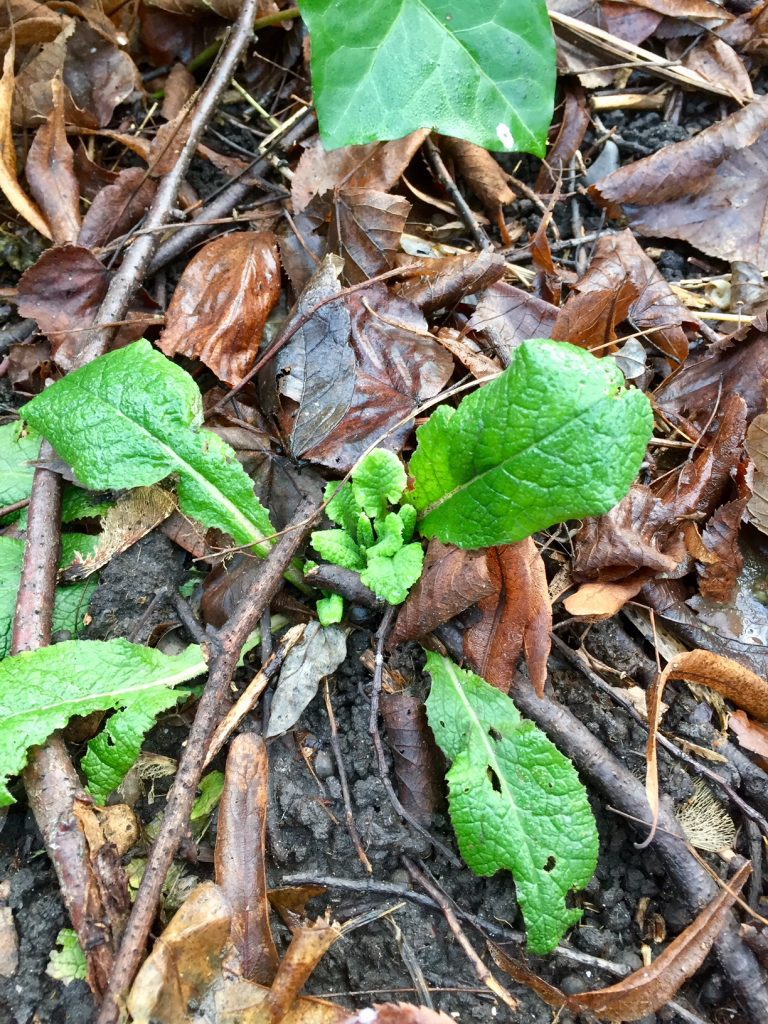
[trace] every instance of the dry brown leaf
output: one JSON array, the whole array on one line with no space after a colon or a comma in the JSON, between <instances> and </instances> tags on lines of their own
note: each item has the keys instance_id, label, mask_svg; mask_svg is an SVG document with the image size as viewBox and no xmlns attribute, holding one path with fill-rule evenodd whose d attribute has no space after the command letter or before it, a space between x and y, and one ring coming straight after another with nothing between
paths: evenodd
<instances>
[{"instance_id":1,"label":"dry brown leaf","mask_svg":"<svg viewBox=\"0 0 768 1024\"><path fill-rule=\"evenodd\" d=\"M109 242L126 233L139 222L148 210L156 191L156 185L140 167L130 167L120 171L113 182L100 189L83 218L82 228L77 240L79 244L94 249L104 246Z\"/></svg>"},{"instance_id":2,"label":"dry brown leaf","mask_svg":"<svg viewBox=\"0 0 768 1024\"><path fill-rule=\"evenodd\" d=\"M220 804L214 866L216 881L226 896L231 910L231 937L239 962L241 972L245 979L271 985L277 972L279 959L271 929L265 865L265 847L269 778L269 770L266 746L262 737L252 733L242 733L232 741L227 759L225 782Z\"/></svg>"},{"instance_id":3,"label":"dry brown leaf","mask_svg":"<svg viewBox=\"0 0 768 1024\"><path fill-rule=\"evenodd\" d=\"M555 140L548 150L546 159L542 164L536 183L536 190L538 194L552 192L581 145L591 119L584 90L577 84L566 87L560 125Z\"/></svg>"},{"instance_id":4,"label":"dry brown leaf","mask_svg":"<svg viewBox=\"0 0 768 1024\"><path fill-rule=\"evenodd\" d=\"M382 694L380 707L393 760L393 765L398 784L398 794L405 809L426 826L444 801L442 758L428 724L424 702L411 694L399 692Z\"/></svg>"},{"instance_id":5,"label":"dry brown leaf","mask_svg":"<svg viewBox=\"0 0 768 1024\"><path fill-rule=\"evenodd\" d=\"M16 153L11 120L11 111L15 87L14 64L15 47L11 44L5 54L2 75L0 79L0 188L12 207L34 228L46 238L52 238L52 233L43 215L27 196L18 183Z\"/></svg>"},{"instance_id":6,"label":"dry brown leaf","mask_svg":"<svg viewBox=\"0 0 768 1024\"><path fill-rule=\"evenodd\" d=\"M515 202L517 195L509 186L509 176L502 168L491 153L482 147L462 139L448 137L441 139L441 146L448 156L452 158L461 177L478 198L491 219L497 222L501 214L501 207Z\"/></svg>"},{"instance_id":7,"label":"dry brown leaf","mask_svg":"<svg viewBox=\"0 0 768 1024\"><path fill-rule=\"evenodd\" d=\"M175 63L166 80L164 88L164 96L160 114L170 122L177 116L194 93L197 87L197 81L182 63Z\"/></svg>"},{"instance_id":8,"label":"dry brown leaf","mask_svg":"<svg viewBox=\"0 0 768 1024\"><path fill-rule=\"evenodd\" d=\"M138 973L127 999L127 1007L134 1024L149 1024L160 1019L166 1024L186 1024L189 1000L200 998L219 974L230 929L230 911L221 889L212 882L206 882L196 888L176 913L157 941Z\"/></svg>"},{"instance_id":9,"label":"dry brown leaf","mask_svg":"<svg viewBox=\"0 0 768 1024\"><path fill-rule=\"evenodd\" d=\"M242 0L145 0L150 5L173 14L191 16L213 13L229 20L235 20L239 15L242 5ZM267 13L273 13L276 8L269 0L262 0L258 8L258 17Z\"/></svg>"},{"instance_id":10,"label":"dry brown leaf","mask_svg":"<svg viewBox=\"0 0 768 1024\"><path fill-rule=\"evenodd\" d=\"M746 449L754 465L754 474L751 482L752 494L747 505L751 522L764 533L768 533L768 413L762 413L754 418L748 429L746 437Z\"/></svg>"},{"instance_id":11,"label":"dry brown leaf","mask_svg":"<svg viewBox=\"0 0 768 1024\"><path fill-rule=\"evenodd\" d=\"M477 380L484 380L491 379L501 373L503 368L498 357L492 359L482 352L478 343L472 339L468 338L459 331L452 328L444 327L438 329L436 337L439 344L452 354Z\"/></svg>"},{"instance_id":12,"label":"dry brown leaf","mask_svg":"<svg viewBox=\"0 0 768 1024\"><path fill-rule=\"evenodd\" d=\"M492 344L505 365L509 365L514 356L514 351L523 341L539 338L550 338L558 313L558 308L533 295L503 282L498 282L479 294L476 310L468 323L471 329L481 332Z\"/></svg>"},{"instance_id":13,"label":"dry brown leaf","mask_svg":"<svg viewBox=\"0 0 768 1024\"><path fill-rule=\"evenodd\" d=\"M602 355L611 355L618 352L616 327L625 320L638 294L635 285L627 279L617 283L615 288L597 288L582 292L574 291L559 312L551 333L555 340L566 341Z\"/></svg>"},{"instance_id":14,"label":"dry brown leaf","mask_svg":"<svg viewBox=\"0 0 768 1024\"><path fill-rule=\"evenodd\" d=\"M768 260L768 240L765 191L762 185L768 165L768 97L760 96L740 111L702 131L691 139L665 147L655 154L615 171L590 188L590 195L614 212L621 207L632 228L643 236L676 238L689 242L707 254L729 260L745 260L764 266Z\"/></svg>"},{"instance_id":15,"label":"dry brown leaf","mask_svg":"<svg viewBox=\"0 0 768 1024\"><path fill-rule=\"evenodd\" d=\"M215 1024L263 1024L270 1021L268 1000L269 989L252 982L238 981L227 985L215 993ZM311 996L300 997L280 1020L278 1024L345 1024L349 1010L334 1003Z\"/></svg>"},{"instance_id":16,"label":"dry brown leaf","mask_svg":"<svg viewBox=\"0 0 768 1024\"><path fill-rule=\"evenodd\" d=\"M401 139L340 148L329 153L324 148L318 136L306 149L296 168L292 182L292 196L295 213L301 213L315 195L320 195L337 187L352 188L367 188L386 191L394 186L429 133L429 129L421 129Z\"/></svg>"},{"instance_id":17,"label":"dry brown leaf","mask_svg":"<svg viewBox=\"0 0 768 1024\"><path fill-rule=\"evenodd\" d=\"M265 1012L252 1017L253 1024L277 1024L282 1021L296 1000L306 981L329 948L344 934L344 926L322 919L294 928L291 942L280 964L266 1000Z\"/></svg>"},{"instance_id":18,"label":"dry brown leaf","mask_svg":"<svg viewBox=\"0 0 768 1024\"><path fill-rule=\"evenodd\" d=\"M650 577L649 573L637 572L623 580L612 582L590 582L582 584L576 592L565 599L563 605L566 611L573 616L597 619L608 618L618 613L626 603L638 594Z\"/></svg>"},{"instance_id":19,"label":"dry brown leaf","mask_svg":"<svg viewBox=\"0 0 768 1024\"><path fill-rule=\"evenodd\" d=\"M196 254L185 269L172 298L166 316L166 327L160 339L160 348L168 357L180 354L201 360L221 379L232 385L237 384L252 366L257 356L266 320L279 299L281 286L279 260L275 239L271 233L240 232L215 239Z\"/></svg>"},{"instance_id":20,"label":"dry brown leaf","mask_svg":"<svg viewBox=\"0 0 768 1024\"><path fill-rule=\"evenodd\" d=\"M63 96L61 80L57 77L52 84L53 109L47 122L38 129L29 150L25 167L25 173L33 196L43 212L51 230L55 244L73 243L77 240L81 224L78 181L74 169L74 154L68 142L65 130Z\"/></svg>"},{"instance_id":21,"label":"dry brown leaf","mask_svg":"<svg viewBox=\"0 0 768 1024\"><path fill-rule=\"evenodd\" d=\"M503 278L506 266L503 256L488 250L478 253L472 253L420 261L411 274L406 268L402 283L396 287L397 294L415 303L427 314L453 306L465 296L475 294Z\"/></svg>"},{"instance_id":22,"label":"dry brown leaf","mask_svg":"<svg viewBox=\"0 0 768 1024\"><path fill-rule=\"evenodd\" d=\"M367 280L393 267L400 240L411 206L403 197L367 188L346 188L334 192L333 196L327 242L329 250L337 253L344 258L346 280L352 284Z\"/></svg>"},{"instance_id":23,"label":"dry brown leaf","mask_svg":"<svg viewBox=\"0 0 768 1024\"><path fill-rule=\"evenodd\" d=\"M120 498L101 520L102 529L95 549L85 556L76 553L73 563L60 572L60 579L67 582L85 578L105 565L116 555L125 551L170 516L176 507L176 503L171 493L158 486L135 488Z\"/></svg>"},{"instance_id":24,"label":"dry brown leaf","mask_svg":"<svg viewBox=\"0 0 768 1024\"><path fill-rule=\"evenodd\" d=\"M737 711L730 714L728 720L728 727L733 731L742 747L758 755L762 758L768 759L768 729L751 720L743 711Z\"/></svg>"},{"instance_id":25,"label":"dry brown leaf","mask_svg":"<svg viewBox=\"0 0 768 1024\"><path fill-rule=\"evenodd\" d=\"M464 654L474 671L505 693L511 688L520 653L524 650L531 680L537 693L542 697L547 675L547 661L551 646L552 611L549 596L544 562L532 538L517 543L487 549L486 554L489 574L495 588L494 594L478 602L481 619L464 633Z\"/></svg>"},{"instance_id":26,"label":"dry brown leaf","mask_svg":"<svg viewBox=\"0 0 768 1024\"><path fill-rule=\"evenodd\" d=\"M699 74L703 78L724 90L730 92L734 99L741 103L746 103L754 99L754 92L748 71L743 61L730 45L713 34L706 37L686 53L682 53L682 65ZM672 51L669 58L674 59L679 55Z\"/></svg>"},{"instance_id":27,"label":"dry brown leaf","mask_svg":"<svg viewBox=\"0 0 768 1024\"><path fill-rule=\"evenodd\" d=\"M432 539L428 546L422 575L399 612L389 643L390 649L403 642L424 636L482 599L495 593L496 587L490 576L485 551L467 551L444 544L437 539Z\"/></svg>"},{"instance_id":28,"label":"dry brown leaf","mask_svg":"<svg viewBox=\"0 0 768 1024\"><path fill-rule=\"evenodd\" d=\"M700 593L705 597L722 602L730 600L736 587L739 575L744 565L744 560L738 541L742 521L747 504L747 498L738 498L719 507L710 518L701 534L700 540L703 550L701 559L694 555L702 564L698 568ZM695 524L691 523L690 526L695 530Z\"/></svg>"}]
</instances>

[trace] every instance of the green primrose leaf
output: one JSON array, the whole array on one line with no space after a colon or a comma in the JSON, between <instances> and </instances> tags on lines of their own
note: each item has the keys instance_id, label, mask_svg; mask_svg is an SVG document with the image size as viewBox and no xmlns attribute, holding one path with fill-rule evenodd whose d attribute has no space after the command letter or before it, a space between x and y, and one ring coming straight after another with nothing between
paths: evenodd
<instances>
[{"instance_id":1,"label":"green primrose leaf","mask_svg":"<svg viewBox=\"0 0 768 1024\"><path fill-rule=\"evenodd\" d=\"M359 507L371 518L382 517L386 514L387 503L396 504L400 500L407 482L405 470L401 462L393 453L383 449L376 449L364 458L360 464L352 473L353 492Z\"/></svg>"},{"instance_id":2,"label":"green primrose leaf","mask_svg":"<svg viewBox=\"0 0 768 1024\"><path fill-rule=\"evenodd\" d=\"M515 542L557 522L607 512L624 497L638 473L652 429L653 414L647 397L641 391L624 389L623 376L612 359L599 359L572 345L546 340L524 342L517 350L512 364L497 378L463 400L456 411L443 404L417 432L418 447L408 467L416 485L409 497L419 512L421 534L464 548L477 548Z\"/></svg>"},{"instance_id":3,"label":"green primrose leaf","mask_svg":"<svg viewBox=\"0 0 768 1024\"><path fill-rule=\"evenodd\" d=\"M365 566L365 560L364 555L353 539L343 529L330 529L332 530L314 531L311 535L311 544L320 555L327 561L348 569L360 570Z\"/></svg>"},{"instance_id":4,"label":"green primrose leaf","mask_svg":"<svg viewBox=\"0 0 768 1024\"><path fill-rule=\"evenodd\" d=\"M64 928L58 934L56 940L57 948L51 951L46 971L48 976L67 985L74 980L86 980L88 976L88 965L78 939L77 933L72 929Z\"/></svg>"},{"instance_id":5,"label":"green primrose leaf","mask_svg":"<svg viewBox=\"0 0 768 1024\"><path fill-rule=\"evenodd\" d=\"M60 456L72 466L79 481L92 490L153 485L172 473L178 476L178 493L181 510L204 524L230 534L237 544L250 544L264 556L271 545L262 541L274 532L267 512L255 496L252 483L229 446L213 432L200 428L204 417L199 389L189 375L143 340L100 357L56 382L24 407L24 417L50 441Z\"/></svg>"},{"instance_id":6,"label":"green primrose leaf","mask_svg":"<svg viewBox=\"0 0 768 1024\"><path fill-rule=\"evenodd\" d=\"M316 610L320 624L325 627L339 623L343 620L344 610L344 599L339 595L330 593L316 601Z\"/></svg>"},{"instance_id":7,"label":"green primrose leaf","mask_svg":"<svg viewBox=\"0 0 768 1024\"><path fill-rule=\"evenodd\" d=\"M389 513L376 526L377 542L367 550L367 556L369 560L373 557L380 556L392 556L403 547L403 525L400 516L396 513Z\"/></svg>"},{"instance_id":8,"label":"green primrose leaf","mask_svg":"<svg viewBox=\"0 0 768 1024\"><path fill-rule=\"evenodd\" d=\"M408 543L412 539L417 521L417 512L413 505L409 504L403 504L399 510L398 515L402 524L403 532L402 534L404 543Z\"/></svg>"},{"instance_id":9,"label":"green primrose leaf","mask_svg":"<svg viewBox=\"0 0 768 1024\"><path fill-rule=\"evenodd\" d=\"M0 806L13 803L6 781L24 768L29 746L41 744L56 730L64 727L72 716L113 709L135 710L140 717L145 706L157 707L163 701L157 695L205 673L207 666L200 647L194 644L174 657L118 638L108 642L73 640L9 657L0 663ZM120 729L112 732L113 741L130 732L124 716Z\"/></svg>"},{"instance_id":10,"label":"green primrose leaf","mask_svg":"<svg viewBox=\"0 0 768 1024\"><path fill-rule=\"evenodd\" d=\"M357 521L360 511L353 492L351 483L348 482L341 486L336 482L331 482L325 487L324 501L329 502L326 508L326 514L330 520L343 527L353 539L357 540Z\"/></svg>"},{"instance_id":11,"label":"green primrose leaf","mask_svg":"<svg viewBox=\"0 0 768 1024\"><path fill-rule=\"evenodd\" d=\"M0 536L0 659L6 658L10 650L12 627L24 555L24 540ZM53 633L66 630L75 636L84 628L84 618L91 598L97 585L97 578L91 578L85 582L56 587L53 621Z\"/></svg>"},{"instance_id":12,"label":"green primrose leaf","mask_svg":"<svg viewBox=\"0 0 768 1024\"><path fill-rule=\"evenodd\" d=\"M35 431L28 431L24 434L20 433L20 424L16 422L0 426L0 508L30 498L34 468L32 462L38 458L42 439Z\"/></svg>"},{"instance_id":13,"label":"green primrose leaf","mask_svg":"<svg viewBox=\"0 0 768 1024\"><path fill-rule=\"evenodd\" d=\"M108 500L103 497L73 486L69 485L64 490L62 502L62 523L69 523L86 518L100 518L106 515L115 505L115 501Z\"/></svg>"},{"instance_id":14,"label":"green primrose leaf","mask_svg":"<svg viewBox=\"0 0 768 1024\"><path fill-rule=\"evenodd\" d=\"M365 513L360 512L357 521L357 535L359 546L366 551L374 544L376 540L371 520Z\"/></svg>"},{"instance_id":15,"label":"green primrose leaf","mask_svg":"<svg viewBox=\"0 0 768 1024\"><path fill-rule=\"evenodd\" d=\"M427 707L429 724L441 749L452 764L448 774L450 812L463 858L477 875L489 876L504 868L512 871L532 953L551 952L568 929L580 919L582 911L566 907L567 893L587 885L595 870L598 851L598 835L586 793L573 766L533 723L522 720L512 700L471 672L460 669L448 659L428 651L426 668L433 680Z\"/></svg>"},{"instance_id":16,"label":"green primrose leaf","mask_svg":"<svg viewBox=\"0 0 768 1024\"><path fill-rule=\"evenodd\" d=\"M555 46L545 0L502 0L456 3L445 0L379 0L367 4L354 0L299 0L299 7L310 32L312 45L312 86L325 148L399 138L422 126L494 150L520 150L544 156L547 131L552 114L555 79Z\"/></svg>"},{"instance_id":17,"label":"green primrose leaf","mask_svg":"<svg viewBox=\"0 0 768 1024\"><path fill-rule=\"evenodd\" d=\"M373 556L369 558L366 568L361 574L361 579L377 596L393 605L401 604L408 595L409 588L419 579L423 567L424 553L420 544L412 543L401 548L392 556Z\"/></svg>"}]
</instances>

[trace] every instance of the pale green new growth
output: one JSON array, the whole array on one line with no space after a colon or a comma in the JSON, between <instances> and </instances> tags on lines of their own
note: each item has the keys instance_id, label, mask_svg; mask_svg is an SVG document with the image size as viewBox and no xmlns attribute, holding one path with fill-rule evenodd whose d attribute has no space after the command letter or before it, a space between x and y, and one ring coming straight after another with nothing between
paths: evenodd
<instances>
[{"instance_id":1,"label":"pale green new growth","mask_svg":"<svg viewBox=\"0 0 768 1024\"><path fill-rule=\"evenodd\" d=\"M326 511L330 519L340 525L341 529L314 531L311 538L312 545L327 562L361 572L361 580L379 597L391 604L400 604L407 598L410 587L420 578L423 564L423 549L419 543L408 543L416 525L416 512L412 505L405 505L397 512L387 510L401 499L407 480L405 471L399 459L389 451L379 449L366 456L352 474L352 479L339 489L337 484L329 484L326 490L326 500L332 497ZM341 601L332 602L326 597L322 605L318 602L320 620L325 626L341 620Z\"/></svg>"},{"instance_id":2,"label":"pale green new growth","mask_svg":"<svg viewBox=\"0 0 768 1024\"><path fill-rule=\"evenodd\" d=\"M9 657L0 663L0 806L14 802L6 786L9 778L19 773L26 763L28 747L41 744L56 730L64 727L71 717L86 715L94 711L119 710L118 726L110 732L111 742L127 744L132 763L138 753L135 738L140 728L149 726L147 709L156 711L173 704L167 691L204 673L207 667L201 648L193 644L180 654L172 657L119 638L108 642L75 640ZM97 770L94 781L101 794L109 783Z\"/></svg>"},{"instance_id":3,"label":"pale green new growth","mask_svg":"<svg viewBox=\"0 0 768 1024\"><path fill-rule=\"evenodd\" d=\"M475 873L487 877L504 868L513 872L518 899L524 915L531 952L549 953L581 916L581 910L567 908L566 899L570 890L586 887L596 867L599 840L587 796L572 765L533 723L522 720L512 700L471 672L460 669L448 659L428 651L427 668L433 679L427 706L428 720L437 741L452 765L448 773L450 813L464 859Z\"/></svg>"},{"instance_id":4,"label":"pale green new growth","mask_svg":"<svg viewBox=\"0 0 768 1024\"><path fill-rule=\"evenodd\" d=\"M352 0L298 0L301 13L310 30L312 45L312 87L325 148L399 138L421 127L468 140L487 149L527 151L543 156L553 107L555 79L555 46L545 0L497 0L493 3L443 0L377 0L371 4Z\"/></svg>"},{"instance_id":5,"label":"pale green new growth","mask_svg":"<svg viewBox=\"0 0 768 1024\"><path fill-rule=\"evenodd\" d=\"M61 981L66 985L75 980L86 980L88 976L88 970L87 963L76 933L73 929L64 928L58 934L56 940L57 949L52 950L46 970L46 974L53 979Z\"/></svg>"},{"instance_id":6,"label":"pale green new growth","mask_svg":"<svg viewBox=\"0 0 768 1024\"><path fill-rule=\"evenodd\" d=\"M238 544L251 544L264 556L270 548L263 540L274 532L267 512L255 496L252 483L229 446L218 435L201 427L203 419L202 401L198 387L189 375L143 340L100 357L57 382L24 406L24 418L49 440L60 456L72 466L79 481L91 489L129 488L154 484L171 474L177 475L179 500L182 511L201 522L231 535Z\"/></svg>"},{"instance_id":7,"label":"pale green new growth","mask_svg":"<svg viewBox=\"0 0 768 1024\"><path fill-rule=\"evenodd\" d=\"M333 593L329 593L316 601L316 610L320 624L325 627L339 623L342 621L344 613L344 603L342 597Z\"/></svg>"},{"instance_id":8,"label":"pale green new growth","mask_svg":"<svg viewBox=\"0 0 768 1024\"><path fill-rule=\"evenodd\" d=\"M637 475L652 431L653 417L649 401L641 391L625 389L623 376L613 360L599 359L572 345L546 340L524 342L517 350L512 365L497 378L462 400L457 410L443 404L417 432L418 446L408 468L416 484L409 496L420 515L420 533L463 548L477 548L517 542L544 528L570 519L606 513L624 497Z\"/></svg>"}]
</instances>

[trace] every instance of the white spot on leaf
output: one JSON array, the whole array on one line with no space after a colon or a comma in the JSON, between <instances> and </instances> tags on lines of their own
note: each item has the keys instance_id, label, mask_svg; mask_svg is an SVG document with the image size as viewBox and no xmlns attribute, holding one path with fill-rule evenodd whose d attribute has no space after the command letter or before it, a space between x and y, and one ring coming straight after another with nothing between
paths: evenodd
<instances>
[{"instance_id":1,"label":"white spot on leaf","mask_svg":"<svg viewBox=\"0 0 768 1024\"><path fill-rule=\"evenodd\" d=\"M509 127L502 122L497 125L496 132L497 136L501 142L506 148L511 150L515 148L515 139Z\"/></svg>"}]
</instances>

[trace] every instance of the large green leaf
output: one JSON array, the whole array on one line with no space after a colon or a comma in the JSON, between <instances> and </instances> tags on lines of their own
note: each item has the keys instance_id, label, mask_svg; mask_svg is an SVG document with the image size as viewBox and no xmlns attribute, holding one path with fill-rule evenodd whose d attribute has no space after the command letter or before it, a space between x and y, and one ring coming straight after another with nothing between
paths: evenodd
<instances>
[{"instance_id":1,"label":"large green leaf","mask_svg":"<svg viewBox=\"0 0 768 1024\"><path fill-rule=\"evenodd\" d=\"M524 914L530 950L537 953L551 952L567 930L581 918L581 910L566 907L568 892L588 885L597 864L598 835L587 796L572 765L533 723L522 720L512 700L471 672L460 669L448 659L428 651L427 668L433 679L427 706L428 720L440 747L452 764L448 774L450 812L463 858L476 874L488 877L505 868L514 874L518 901Z\"/></svg>"},{"instance_id":2,"label":"large green leaf","mask_svg":"<svg viewBox=\"0 0 768 1024\"><path fill-rule=\"evenodd\" d=\"M607 512L624 497L638 473L653 426L651 404L641 391L625 389L623 376L612 359L601 360L570 344L540 340L526 342L517 350L512 365L499 377L464 399L456 410L443 404L417 432L418 447L408 467L416 485L410 497L420 514L421 533L467 549L514 543L557 522Z\"/></svg>"},{"instance_id":3,"label":"large green leaf","mask_svg":"<svg viewBox=\"0 0 768 1024\"><path fill-rule=\"evenodd\" d=\"M51 442L55 449L73 468L80 482L92 489L128 488L155 484L170 474L177 474L180 509L208 527L215 527L231 535L238 544L253 544L259 553L266 554L270 545L259 542L274 532L267 512L255 496L252 483L229 446L214 433L201 428L203 413L200 392L189 375L143 340L103 356L60 380L24 406L24 417Z\"/></svg>"},{"instance_id":4,"label":"large green leaf","mask_svg":"<svg viewBox=\"0 0 768 1024\"><path fill-rule=\"evenodd\" d=\"M367 3L356 0L299 0L300 11L310 30L312 47L312 84L321 133L326 148L398 138L422 127L468 140L488 149L526 151L543 157L552 113L555 81L555 46L545 0L377 0Z\"/></svg>"},{"instance_id":5,"label":"large green leaf","mask_svg":"<svg viewBox=\"0 0 768 1024\"><path fill-rule=\"evenodd\" d=\"M0 540L0 659L5 658L10 650L12 627L24 555L24 540L2 536ZM97 585L97 578L85 582L56 587L53 621L53 632L67 630L75 637L82 629L89 602Z\"/></svg>"},{"instance_id":6,"label":"large green leaf","mask_svg":"<svg viewBox=\"0 0 768 1024\"><path fill-rule=\"evenodd\" d=\"M31 461L38 458L41 442L40 436L32 431L20 435L19 423L11 423L0 426L0 508L28 498L31 492L34 469Z\"/></svg>"},{"instance_id":7,"label":"large green leaf","mask_svg":"<svg viewBox=\"0 0 768 1024\"><path fill-rule=\"evenodd\" d=\"M41 744L56 730L64 727L72 716L113 709L132 709L140 721L146 721L145 708L158 709L158 702L168 690L205 672L207 668L200 646L192 645L179 655L172 656L119 639L106 642L73 640L6 658L0 665L0 806L12 803L12 798L7 788L7 780L20 772L26 763L28 747ZM121 719L122 732L126 733L126 718ZM119 729L112 732L113 738L121 735Z\"/></svg>"}]
</instances>

